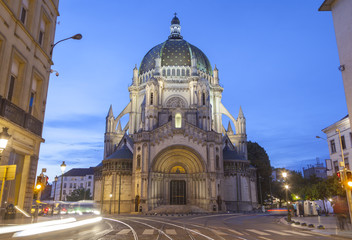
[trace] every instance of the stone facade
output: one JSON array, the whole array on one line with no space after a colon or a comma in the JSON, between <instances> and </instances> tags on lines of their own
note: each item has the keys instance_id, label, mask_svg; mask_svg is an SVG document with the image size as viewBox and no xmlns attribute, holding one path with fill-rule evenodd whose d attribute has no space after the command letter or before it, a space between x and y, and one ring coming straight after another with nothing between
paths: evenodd
<instances>
[{"instance_id":1,"label":"stone facade","mask_svg":"<svg viewBox=\"0 0 352 240\"><path fill-rule=\"evenodd\" d=\"M50 71L52 63L50 51L54 40L58 10L58 0L43 1L39 0L0 0L0 131L6 126L11 137L6 148L2 153L0 165L17 165L16 180L6 181L1 206L5 207L9 204L14 204L28 212L30 212L37 169L40 144L44 141L42 133Z\"/></svg>"},{"instance_id":2,"label":"stone facade","mask_svg":"<svg viewBox=\"0 0 352 240\"><path fill-rule=\"evenodd\" d=\"M241 108L237 120L233 117L221 102L223 89L219 84L218 68L212 68L208 59L202 51L185 41L181 35L179 19L175 16L171 23L171 33L168 40L152 48L145 56L139 69L133 68L133 82L129 88L130 102L116 118L111 106L107 115L104 150L104 159L95 172L95 188L94 200L101 204L102 211L116 213L124 212L153 211L172 205L180 205L177 209L187 209L191 206L207 211L223 211L250 210L257 205L256 172L247 159L247 150L246 121ZM226 131L222 123L223 113L230 118L235 128L234 133L230 123ZM125 127L121 127L121 119L125 114L129 114L129 120Z\"/></svg>"},{"instance_id":3,"label":"stone facade","mask_svg":"<svg viewBox=\"0 0 352 240\"><path fill-rule=\"evenodd\" d=\"M352 163L351 154L352 156L352 134L350 126L349 116L347 115L342 119L331 125L327 127L322 130L327 136L327 141L329 149L330 159L327 159L326 162L327 176L331 176L337 173L338 171L343 170L340 163L343 161L347 169L351 169ZM335 129L339 129L341 133L341 137L342 147L344 155L344 162L341 154L341 146L339 136Z\"/></svg>"}]
</instances>

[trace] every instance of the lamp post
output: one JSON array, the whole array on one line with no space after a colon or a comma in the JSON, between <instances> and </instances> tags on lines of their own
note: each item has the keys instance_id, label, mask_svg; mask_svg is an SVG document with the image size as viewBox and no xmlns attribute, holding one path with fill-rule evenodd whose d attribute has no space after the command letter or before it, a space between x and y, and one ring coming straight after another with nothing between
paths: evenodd
<instances>
[{"instance_id":1,"label":"lamp post","mask_svg":"<svg viewBox=\"0 0 352 240\"><path fill-rule=\"evenodd\" d=\"M342 161L339 165L343 167L342 181L343 185L344 186L346 190L346 194L349 211L350 219L351 222L352 220L352 201L351 190L347 185L346 187L347 174L347 170L345 164L345 159L343 151L342 141L341 137L341 133L339 129L336 129L336 133L337 132L339 136L339 140L340 144Z\"/></svg>"},{"instance_id":2,"label":"lamp post","mask_svg":"<svg viewBox=\"0 0 352 240\"><path fill-rule=\"evenodd\" d=\"M288 191L289 185L288 187L286 179L287 177L287 172L283 172L282 175L286 184L285 185L286 196L287 212L287 221L290 222L291 220L291 216L289 210L288 195Z\"/></svg>"},{"instance_id":3,"label":"lamp post","mask_svg":"<svg viewBox=\"0 0 352 240\"><path fill-rule=\"evenodd\" d=\"M52 44L51 48L50 55L52 55L53 50L56 45L61 42L65 41L69 39L79 40L82 39L82 35L80 34L75 34L75 35L61 40L57 42L54 44Z\"/></svg>"},{"instance_id":4,"label":"lamp post","mask_svg":"<svg viewBox=\"0 0 352 240\"><path fill-rule=\"evenodd\" d=\"M60 195L60 201L62 201L62 195L63 181L63 175L65 171L66 167L65 161L62 161L64 162L60 165L62 174L61 176L61 180Z\"/></svg>"},{"instance_id":5,"label":"lamp post","mask_svg":"<svg viewBox=\"0 0 352 240\"><path fill-rule=\"evenodd\" d=\"M53 217L55 204L56 191L56 187L58 179L58 178L56 175L54 181L55 185L54 190L53 202L54 202L52 206L52 210L51 214Z\"/></svg>"},{"instance_id":6,"label":"lamp post","mask_svg":"<svg viewBox=\"0 0 352 240\"><path fill-rule=\"evenodd\" d=\"M111 192L109 196L110 198L110 202L109 206L110 204L109 209L109 214L111 214L111 202L113 194L112 196Z\"/></svg>"}]
</instances>

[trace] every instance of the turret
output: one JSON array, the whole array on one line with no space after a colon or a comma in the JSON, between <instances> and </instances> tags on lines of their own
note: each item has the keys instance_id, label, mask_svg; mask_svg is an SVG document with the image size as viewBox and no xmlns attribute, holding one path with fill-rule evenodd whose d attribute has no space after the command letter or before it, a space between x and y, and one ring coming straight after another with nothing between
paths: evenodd
<instances>
[{"instance_id":1,"label":"turret","mask_svg":"<svg viewBox=\"0 0 352 240\"><path fill-rule=\"evenodd\" d=\"M135 85L139 85L138 75L138 71L137 66L136 64L133 70L133 84Z\"/></svg>"},{"instance_id":2,"label":"turret","mask_svg":"<svg viewBox=\"0 0 352 240\"><path fill-rule=\"evenodd\" d=\"M114 117L112 107L112 106L111 104L108 112L108 113L106 117L106 131L105 131L106 133L113 132L114 122Z\"/></svg>"},{"instance_id":3,"label":"turret","mask_svg":"<svg viewBox=\"0 0 352 240\"><path fill-rule=\"evenodd\" d=\"M241 106L240 108L238 118L237 120L238 124L238 130L237 134L244 134L245 136L246 132L246 120L243 113Z\"/></svg>"},{"instance_id":4,"label":"turret","mask_svg":"<svg viewBox=\"0 0 352 240\"><path fill-rule=\"evenodd\" d=\"M214 84L217 85L219 84L219 76L218 73L219 75L218 70L215 64L215 68L213 70Z\"/></svg>"}]
</instances>

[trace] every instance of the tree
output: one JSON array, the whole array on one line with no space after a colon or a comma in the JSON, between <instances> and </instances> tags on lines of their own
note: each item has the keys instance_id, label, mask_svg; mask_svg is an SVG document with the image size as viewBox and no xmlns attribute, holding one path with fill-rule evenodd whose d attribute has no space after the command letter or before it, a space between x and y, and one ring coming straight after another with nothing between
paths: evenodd
<instances>
[{"instance_id":1,"label":"tree","mask_svg":"<svg viewBox=\"0 0 352 240\"><path fill-rule=\"evenodd\" d=\"M259 202L262 198L264 202L268 197L270 195L270 191L271 177L272 171L269 158L264 148L259 145L258 143L254 142L248 141L247 146L248 155L248 159L253 166L257 168L257 173L258 177L257 181L258 185L257 187L258 191L258 200ZM260 195L260 191L259 190L261 187L261 197Z\"/></svg>"},{"instance_id":2,"label":"tree","mask_svg":"<svg viewBox=\"0 0 352 240\"><path fill-rule=\"evenodd\" d=\"M73 201L88 200L92 200L91 193L90 194L90 189L78 188L80 189L75 189L71 194L66 197L67 201Z\"/></svg>"}]
</instances>

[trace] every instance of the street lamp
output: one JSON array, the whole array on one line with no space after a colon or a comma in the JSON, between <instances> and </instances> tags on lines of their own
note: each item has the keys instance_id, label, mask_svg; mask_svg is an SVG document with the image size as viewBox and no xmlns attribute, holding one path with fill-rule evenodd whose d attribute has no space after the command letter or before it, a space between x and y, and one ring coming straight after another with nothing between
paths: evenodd
<instances>
[{"instance_id":1,"label":"street lamp","mask_svg":"<svg viewBox=\"0 0 352 240\"><path fill-rule=\"evenodd\" d=\"M65 161L63 161L63 162L60 166L62 174L61 177L61 181L60 196L60 201L62 201L62 195L63 181L63 175L65 171L66 167Z\"/></svg>"},{"instance_id":2,"label":"street lamp","mask_svg":"<svg viewBox=\"0 0 352 240\"><path fill-rule=\"evenodd\" d=\"M8 141L9 140L11 136L7 133L8 129L7 127L3 127L3 131L0 134L0 155L3 152L7 145Z\"/></svg>"},{"instance_id":3,"label":"street lamp","mask_svg":"<svg viewBox=\"0 0 352 240\"><path fill-rule=\"evenodd\" d=\"M110 203L109 210L109 214L111 214L111 200L113 195L110 193L109 198L110 196Z\"/></svg>"},{"instance_id":4,"label":"street lamp","mask_svg":"<svg viewBox=\"0 0 352 240\"><path fill-rule=\"evenodd\" d=\"M51 48L50 55L52 55L53 50L56 45L61 42L65 41L69 39L79 40L82 39L82 35L80 34L75 34L75 35L68 38L63 39L59 41L54 44L52 44Z\"/></svg>"},{"instance_id":5,"label":"street lamp","mask_svg":"<svg viewBox=\"0 0 352 240\"><path fill-rule=\"evenodd\" d=\"M289 210L288 195L288 191L289 185L288 187L287 182L285 185L286 197L287 213L287 221L290 222L291 220L291 216ZM282 175L286 183L287 172L283 172Z\"/></svg>"}]
</instances>

